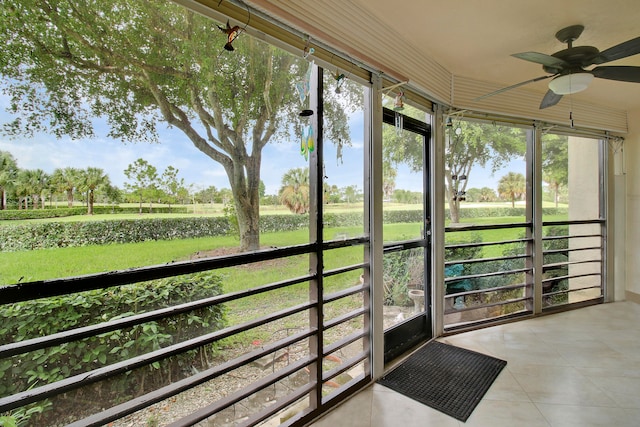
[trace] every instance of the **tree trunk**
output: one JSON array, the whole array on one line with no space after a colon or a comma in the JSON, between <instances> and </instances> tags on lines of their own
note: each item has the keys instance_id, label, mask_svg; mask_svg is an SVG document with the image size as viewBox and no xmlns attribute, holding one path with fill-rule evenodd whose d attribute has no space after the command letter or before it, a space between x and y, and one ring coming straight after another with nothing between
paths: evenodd
<instances>
[{"instance_id":1,"label":"tree trunk","mask_svg":"<svg viewBox=\"0 0 640 427\"><path fill-rule=\"evenodd\" d=\"M94 192L91 190L90 189L88 196L88 215L93 215L94 196Z\"/></svg>"},{"instance_id":2,"label":"tree trunk","mask_svg":"<svg viewBox=\"0 0 640 427\"><path fill-rule=\"evenodd\" d=\"M73 207L73 191L72 189L70 190L66 190L67 195L67 199L68 207L71 208Z\"/></svg>"},{"instance_id":3,"label":"tree trunk","mask_svg":"<svg viewBox=\"0 0 640 427\"><path fill-rule=\"evenodd\" d=\"M245 162L238 161L227 170L235 204L240 238L240 251L257 251L260 247L259 214L259 187L260 171L261 153L254 150L251 156L245 159Z\"/></svg>"},{"instance_id":4,"label":"tree trunk","mask_svg":"<svg viewBox=\"0 0 640 427\"><path fill-rule=\"evenodd\" d=\"M452 196L449 201L450 215L451 223L455 224L459 223L459 201L457 200L453 200Z\"/></svg>"}]
</instances>

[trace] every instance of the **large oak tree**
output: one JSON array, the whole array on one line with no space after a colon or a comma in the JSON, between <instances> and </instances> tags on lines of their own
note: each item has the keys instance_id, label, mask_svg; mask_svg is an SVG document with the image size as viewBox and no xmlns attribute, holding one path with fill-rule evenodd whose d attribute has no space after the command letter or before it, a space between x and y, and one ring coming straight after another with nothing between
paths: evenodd
<instances>
[{"instance_id":1,"label":"large oak tree","mask_svg":"<svg viewBox=\"0 0 640 427\"><path fill-rule=\"evenodd\" d=\"M259 249L259 191L262 150L267 143L290 132L297 119L300 106L294 85L307 70L308 62L242 33L233 43L235 49L232 53L223 49L226 37L213 21L168 1L108 0L3 0L0 4L0 72L4 77L3 88L11 99L10 111L16 119L5 125L4 132L15 135L31 135L42 131L79 138L94 135L93 117L104 116L110 126L109 136L128 141L157 141L158 122L165 122L183 132L198 149L225 169L232 190L241 237L241 250ZM349 139L347 126L328 126L329 139L345 141ZM332 109L336 122L346 123L345 111Z\"/></svg>"}]
</instances>

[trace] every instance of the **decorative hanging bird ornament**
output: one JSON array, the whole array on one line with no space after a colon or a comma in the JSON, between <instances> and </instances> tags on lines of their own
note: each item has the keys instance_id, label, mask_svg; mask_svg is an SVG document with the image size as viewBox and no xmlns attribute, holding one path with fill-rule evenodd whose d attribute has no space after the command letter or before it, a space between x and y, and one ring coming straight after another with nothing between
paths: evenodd
<instances>
[{"instance_id":1,"label":"decorative hanging bird ornament","mask_svg":"<svg viewBox=\"0 0 640 427\"><path fill-rule=\"evenodd\" d=\"M341 88L344 83L346 77L344 73L340 73L338 69L334 75L334 79L336 82L336 86L335 93L340 94L341 92Z\"/></svg>"},{"instance_id":2,"label":"decorative hanging bird ornament","mask_svg":"<svg viewBox=\"0 0 640 427\"><path fill-rule=\"evenodd\" d=\"M232 45L233 41L238 37L241 32L241 28L237 25L231 28L229 21L226 22L226 28L217 25L221 32L227 34L227 42L224 46L224 49L228 51L232 51L235 49Z\"/></svg>"}]
</instances>

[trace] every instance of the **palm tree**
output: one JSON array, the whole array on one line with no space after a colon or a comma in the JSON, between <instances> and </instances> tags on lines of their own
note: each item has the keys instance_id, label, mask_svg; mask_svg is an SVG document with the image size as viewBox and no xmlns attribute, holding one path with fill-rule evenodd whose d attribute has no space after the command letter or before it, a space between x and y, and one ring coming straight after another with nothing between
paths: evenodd
<instances>
[{"instance_id":1,"label":"palm tree","mask_svg":"<svg viewBox=\"0 0 640 427\"><path fill-rule=\"evenodd\" d=\"M18 170L17 163L11 153L4 151L0 151L0 210L6 209L7 190L14 185L17 177Z\"/></svg>"},{"instance_id":2,"label":"palm tree","mask_svg":"<svg viewBox=\"0 0 640 427\"><path fill-rule=\"evenodd\" d=\"M512 203L512 207L515 207L515 202L516 198L519 199L526 193L526 181L524 175L520 173L510 172L500 179L498 185L498 192L501 197L510 199Z\"/></svg>"},{"instance_id":3,"label":"palm tree","mask_svg":"<svg viewBox=\"0 0 640 427\"><path fill-rule=\"evenodd\" d=\"M81 186L83 190L88 192L88 208L87 215L93 215L94 195L95 190L98 186L103 185L109 184L109 178L105 173L103 169L98 168L94 167L89 167L84 171L82 171L82 182Z\"/></svg>"},{"instance_id":4,"label":"palm tree","mask_svg":"<svg viewBox=\"0 0 640 427\"><path fill-rule=\"evenodd\" d=\"M31 171L30 175L32 194L31 194L33 201L33 209L38 209L38 203L43 210L45 197L43 195L48 188L49 190L50 176L41 169L36 169Z\"/></svg>"},{"instance_id":5,"label":"palm tree","mask_svg":"<svg viewBox=\"0 0 640 427\"><path fill-rule=\"evenodd\" d=\"M15 185L15 190L19 205L19 209L28 209L29 199L33 193L33 170L20 170L17 175Z\"/></svg>"},{"instance_id":6,"label":"palm tree","mask_svg":"<svg viewBox=\"0 0 640 427\"><path fill-rule=\"evenodd\" d=\"M52 177L52 181L57 191L65 193L67 197L67 203L69 208L73 207L74 197L74 189L77 189L81 183L83 170L71 167L67 167L55 169Z\"/></svg>"},{"instance_id":7,"label":"palm tree","mask_svg":"<svg viewBox=\"0 0 640 427\"><path fill-rule=\"evenodd\" d=\"M289 208L293 213L302 214L307 213L309 208L309 168L296 168L288 171L282 178L282 186L279 193L279 197L282 204Z\"/></svg>"}]
</instances>

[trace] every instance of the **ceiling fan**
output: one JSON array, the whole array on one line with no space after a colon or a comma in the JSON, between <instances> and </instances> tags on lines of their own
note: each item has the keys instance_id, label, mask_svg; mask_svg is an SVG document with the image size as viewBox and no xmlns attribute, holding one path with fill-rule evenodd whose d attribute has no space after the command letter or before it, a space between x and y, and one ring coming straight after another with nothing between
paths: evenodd
<instances>
[{"instance_id":1,"label":"ceiling fan","mask_svg":"<svg viewBox=\"0 0 640 427\"><path fill-rule=\"evenodd\" d=\"M573 25L558 31L555 36L559 41L569 46L565 49L549 55L536 52L527 52L511 54L515 57L542 65L544 71L548 74L503 88L475 99L479 100L531 83L550 78L549 88L540 105L540 110L557 104L561 99L563 95L575 93L584 90L594 77L612 80L640 83L640 67L634 66L597 66L589 71L586 67L603 64L640 53L640 36L614 46L601 52L597 48L590 46L573 46L573 42L580 36L584 29L583 25Z\"/></svg>"}]
</instances>

